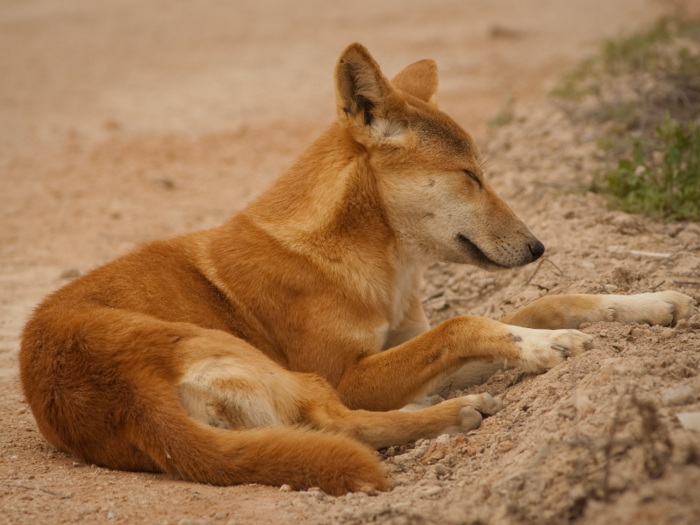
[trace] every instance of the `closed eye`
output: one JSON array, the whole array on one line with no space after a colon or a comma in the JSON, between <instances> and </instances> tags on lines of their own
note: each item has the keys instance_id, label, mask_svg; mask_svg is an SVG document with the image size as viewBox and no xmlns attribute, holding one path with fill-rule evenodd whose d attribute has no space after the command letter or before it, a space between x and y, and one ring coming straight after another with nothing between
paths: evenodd
<instances>
[{"instance_id":1,"label":"closed eye","mask_svg":"<svg viewBox=\"0 0 700 525\"><path fill-rule=\"evenodd\" d=\"M462 171L472 179L479 185L480 189L484 189L481 181L472 171L466 169L462 170Z\"/></svg>"}]
</instances>

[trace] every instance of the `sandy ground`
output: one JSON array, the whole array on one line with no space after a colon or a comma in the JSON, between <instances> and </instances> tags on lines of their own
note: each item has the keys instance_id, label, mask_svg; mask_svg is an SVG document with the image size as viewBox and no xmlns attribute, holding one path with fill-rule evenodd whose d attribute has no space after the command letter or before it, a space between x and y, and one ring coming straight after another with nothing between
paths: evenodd
<instances>
[{"instance_id":1,"label":"sandy ground","mask_svg":"<svg viewBox=\"0 0 700 525\"><path fill-rule=\"evenodd\" d=\"M433 265L426 275L427 310L433 323L465 312L496 317L546 293L679 290L700 299L700 275L700 228L695 224L665 227L606 210L599 196L561 192L596 168L595 130L576 126L543 100L559 73L592 51L594 41L655 18L664 4L637 0L531 0L404 2L240 2L5 0L0 3L0 487L0 523L112 522L180 524L231 523L559 523L575 520L588 523L698 523L700 479L698 434L683 430L674 414L698 409L700 317L676 328L594 325L583 329L596 337L596 349L539 377L505 369L480 388L502 396L508 407L471 434L382 451L394 489L385 495L332 498L316 492L295 493L257 486L219 488L180 481L161 475L115 472L83 464L49 446L38 433L17 381L18 336L28 314L43 296L71 279L143 242L220 224L269 184L334 117L332 71L339 52L352 40L366 44L389 76L416 59L434 58L440 67L440 105L474 135L489 155L494 185L548 247L548 260L540 266L495 274L447 265ZM511 95L518 103L517 119L496 131L485 124ZM633 252L669 254L663 259Z\"/></svg>"}]
</instances>

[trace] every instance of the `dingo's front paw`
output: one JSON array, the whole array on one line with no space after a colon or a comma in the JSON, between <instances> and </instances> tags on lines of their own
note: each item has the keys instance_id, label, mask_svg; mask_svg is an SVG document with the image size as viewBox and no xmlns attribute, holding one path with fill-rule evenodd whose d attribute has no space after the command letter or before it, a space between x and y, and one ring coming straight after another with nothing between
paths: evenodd
<instances>
[{"instance_id":1,"label":"dingo's front paw","mask_svg":"<svg viewBox=\"0 0 700 525\"><path fill-rule=\"evenodd\" d=\"M550 330L532 329L509 326L509 336L521 351L521 356L514 364L528 371L537 372L542 372L555 366L569 357L574 357L591 348L593 338L577 330L566 329L562 330Z\"/></svg>"},{"instance_id":2,"label":"dingo's front paw","mask_svg":"<svg viewBox=\"0 0 700 525\"><path fill-rule=\"evenodd\" d=\"M654 325L663 325L668 326L674 324L681 319L685 319L692 316L695 302L693 298L681 293L673 291L654 292L626 296L618 295L602 296L602 306L611 310L611 320L623 323L644 323Z\"/></svg>"},{"instance_id":3,"label":"dingo's front paw","mask_svg":"<svg viewBox=\"0 0 700 525\"><path fill-rule=\"evenodd\" d=\"M666 324L665 321L671 321L667 324L676 324L679 320L688 318L693 315L695 300L691 297L681 293L673 291L665 291L653 294L658 297L663 304L661 306L661 322L653 324Z\"/></svg>"}]
</instances>

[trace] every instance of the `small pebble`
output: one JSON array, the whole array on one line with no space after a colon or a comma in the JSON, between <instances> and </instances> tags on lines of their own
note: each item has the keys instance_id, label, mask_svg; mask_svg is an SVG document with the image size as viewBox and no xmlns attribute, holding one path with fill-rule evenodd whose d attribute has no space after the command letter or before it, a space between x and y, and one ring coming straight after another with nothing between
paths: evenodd
<instances>
[{"instance_id":1,"label":"small pebble","mask_svg":"<svg viewBox=\"0 0 700 525\"><path fill-rule=\"evenodd\" d=\"M325 492L320 489L321 488L315 487L313 487L308 490L309 494L314 498L318 500L323 500L325 497Z\"/></svg>"},{"instance_id":2,"label":"small pebble","mask_svg":"<svg viewBox=\"0 0 700 525\"><path fill-rule=\"evenodd\" d=\"M665 327L658 334L660 339L669 339L673 338L677 334L675 330L671 328Z\"/></svg>"},{"instance_id":3,"label":"small pebble","mask_svg":"<svg viewBox=\"0 0 700 525\"><path fill-rule=\"evenodd\" d=\"M424 498L429 498L439 494L443 491L442 487L436 486L427 486L422 488L418 491L420 496Z\"/></svg>"},{"instance_id":4,"label":"small pebble","mask_svg":"<svg viewBox=\"0 0 700 525\"><path fill-rule=\"evenodd\" d=\"M634 338L636 338L643 337L645 333L645 330L637 327L635 327L630 331L630 335Z\"/></svg>"},{"instance_id":5,"label":"small pebble","mask_svg":"<svg viewBox=\"0 0 700 525\"><path fill-rule=\"evenodd\" d=\"M500 442L498 446L498 452L501 453L505 453L513 449L514 445L512 441L508 440L503 440L505 441Z\"/></svg>"},{"instance_id":6,"label":"small pebble","mask_svg":"<svg viewBox=\"0 0 700 525\"><path fill-rule=\"evenodd\" d=\"M435 443L438 444L445 445L449 445L450 443L450 435L448 434L442 434L436 438Z\"/></svg>"},{"instance_id":7,"label":"small pebble","mask_svg":"<svg viewBox=\"0 0 700 525\"><path fill-rule=\"evenodd\" d=\"M409 502L400 502L391 505L391 508L398 512L403 513L409 512L413 507L413 503Z\"/></svg>"},{"instance_id":8,"label":"small pebble","mask_svg":"<svg viewBox=\"0 0 700 525\"><path fill-rule=\"evenodd\" d=\"M670 406L678 406L687 404L695 400L695 390L688 385L684 385L678 387L666 389L662 393L662 400L665 405Z\"/></svg>"},{"instance_id":9,"label":"small pebble","mask_svg":"<svg viewBox=\"0 0 700 525\"><path fill-rule=\"evenodd\" d=\"M700 412L686 412L676 414L676 416L685 430L691 430L700 431Z\"/></svg>"},{"instance_id":10,"label":"small pebble","mask_svg":"<svg viewBox=\"0 0 700 525\"><path fill-rule=\"evenodd\" d=\"M437 476L442 477L449 475L451 471L446 467L444 465L438 464L434 466L434 471Z\"/></svg>"},{"instance_id":11,"label":"small pebble","mask_svg":"<svg viewBox=\"0 0 700 525\"><path fill-rule=\"evenodd\" d=\"M436 301L430 303L429 306L432 310L437 311L443 310L447 305L446 301L443 299L441 300Z\"/></svg>"}]
</instances>

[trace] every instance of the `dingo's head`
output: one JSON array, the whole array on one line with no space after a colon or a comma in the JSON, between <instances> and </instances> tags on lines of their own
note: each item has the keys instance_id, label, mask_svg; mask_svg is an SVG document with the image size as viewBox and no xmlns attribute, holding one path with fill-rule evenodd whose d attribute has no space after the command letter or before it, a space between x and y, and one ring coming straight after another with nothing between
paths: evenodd
<instances>
[{"instance_id":1,"label":"dingo's head","mask_svg":"<svg viewBox=\"0 0 700 525\"><path fill-rule=\"evenodd\" d=\"M336 68L336 96L339 121L356 141L366 147L390 224L403 248L413 257L471 264L490 269L520 266L534 261L544 253L544 246L491 187L481 168L479 153L470 136L436 106L437 68L432 60L423 60L408 66L391 81L384 77L375 61L363 46L354 43L342 53Z\"/></svg>"}]
</instances>

